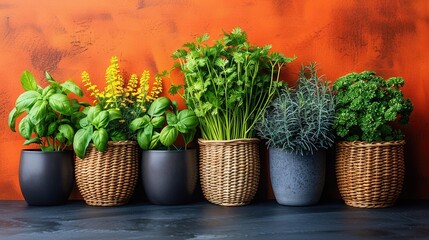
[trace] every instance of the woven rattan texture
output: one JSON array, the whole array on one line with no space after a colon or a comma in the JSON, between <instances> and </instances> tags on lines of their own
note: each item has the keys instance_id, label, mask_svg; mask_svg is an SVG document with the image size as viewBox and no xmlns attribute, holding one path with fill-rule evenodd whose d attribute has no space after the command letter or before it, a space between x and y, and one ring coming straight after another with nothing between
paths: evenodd
<instances>
[{"instance_id":1,"label":"woven rattan texture","mask_svg":"<svg viewBox=\"0 0 429 240\"><path fill-rule=\"evenodd\" d=\"M200 178L202 190L205 197L210 202L223 206L241 206L250 203L257 191L259 182L260 167L259 148L259 139L241 139L222 141L215 141L199 139L200 153Z\"/></svg>"},{"instance_id":2,"label":"woven rattan texture","mask_svg":"<svg viewBox=\"0 0 429 240\"><path fill-rule=\"evenodd\" d=\"M350 206L364 208L380 208L392 206L395 202L401 192L403 185L405 168L404 165L404 149L405 141L392 141L390 142L371 143L361 142L341 142L337 143L336 152L336 173L339 190L342 197L346 204Z\"/></svg>"},{"instance_id":3,"label":"woven rattan texture","mask_svg":"<svg viewBox=\"0 0 429 240\"><path fill-rule=\"evenodd\" d=\"M121 141L117 142L109 142L106 152L98 152L92 144L88 148L84 160L76 156L75 163L75 173L77 185L80 192L86 203L93 206L116 206L126 204L133 194L138 178L138 145L132 141Z\"/></svg>"}]
</instances>

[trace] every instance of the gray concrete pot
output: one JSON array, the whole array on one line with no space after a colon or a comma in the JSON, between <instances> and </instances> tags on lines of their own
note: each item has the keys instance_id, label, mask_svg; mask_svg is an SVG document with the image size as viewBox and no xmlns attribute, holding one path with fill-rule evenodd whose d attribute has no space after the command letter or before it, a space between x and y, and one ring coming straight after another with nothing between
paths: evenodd
<instances>
[{"instance_id":1,"label":"gray concrete pot","mask_svg":"<svg viewBox=\"0 0 429 240\"><path fill-rule=\"evenodd\" d=\"M303 206L316 204L320 199L323 189L325 180L326 158L326 154L324 150L316 152L312 155L306 155L302 156L298 154L289 153L277 148L270 148L269 151L270 171L270 175L273 191L277 202L282 205L297 206Z\"/></svg>"},{"instance_id":2,"label":"gray concrete pot","mask_svg":"<svg viewBox=\"0 0 429 240\"><path fill-rule=\"evenodd\" d=\"M150 202L155 204L168 205L184 204L192 201L194 197L198 178L198 170L197 153L195 149L189 149L180 151L172 150L148 150L142 152L142 165L141 173L144 190Z\"/></svg>"},{"instance_id":3,"label":"gray concrete pot","mask_svg":"<svg viewBox=\"0 0 429 240\"><path fill-rule=\"evenodd\" d=\"M60 151L44 152L40 150L22 150L20 155L19 176L19 180L21 191L26 201L29 205L39 205L44 206L65 204L68 199L73 189L74 181L73 151Z\"/></svg>"}]
</instances>

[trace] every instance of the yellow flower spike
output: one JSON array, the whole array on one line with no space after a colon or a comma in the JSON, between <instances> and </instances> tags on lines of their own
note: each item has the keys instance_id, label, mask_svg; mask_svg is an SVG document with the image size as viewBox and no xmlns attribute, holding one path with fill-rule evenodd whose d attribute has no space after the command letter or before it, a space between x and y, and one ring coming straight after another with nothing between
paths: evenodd
<instances>
[{"instance_id":1,"label":"yellow flower spike","mask_svg":"<svg viewBox=\"0 0 429 240\"><path fill-rule=\"evenodd\" d=\"M119 66L119 60L116 56L112 56L109 65L106 69L105 74L105 88L99 90L96 85L91 83L89 75L86 71L82 72L82 80L83 84L91 94L92 97L96 97L98 99L93 103L99 104L104 109L118 109L123 114L124 118L119 121L124 124L119 124L116 120L111 127L114 131L119 131L124 133L127 135L132 135L128 127L130 122L136 118L140 114L147 111L145 105L154 101L159 96L162 91L162 79L157 76L151 81L151 76L149 70L144 70L140 77L135 74L131 74L128 79L124 78Z\"/></svg>"}]
</instances>

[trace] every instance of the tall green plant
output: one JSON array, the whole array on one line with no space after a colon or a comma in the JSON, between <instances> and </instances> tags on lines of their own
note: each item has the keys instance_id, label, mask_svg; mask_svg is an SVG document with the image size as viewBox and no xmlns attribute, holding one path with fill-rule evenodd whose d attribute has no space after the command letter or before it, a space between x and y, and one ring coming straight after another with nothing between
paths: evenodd
<instances>
[{"instance_id":1,"label":"tall green plant","mask_svg":"<svg viewBox=\"0 0 429 240\"><path fill-rule=\"evenodd\" d=\"M331 88L326 81L317 76L317 66L313 63L307 66L302 66L299 73L299 77L296 89L283 88L267 109L263 117L259 122L257 126L258 133L263 139L267 139L267 145L270 147L279 148L285 151L301 154L312 153L317 150L322 149L326 149L332 146L334 142L333 125L335 118L335 99Z\"/></svg>"},{"instance_id":2,"label":"tall green plant","mask_svg":"<svg viewBox=\"0 0 429 240\"><path fill-rule=\"evenodd\" d=\"M202 138L209 140L225 140L254 137L254 126L281 85L280 78L281 69L296 58L287 58L276 52L270 53L271 46L267 45L263 47L253 46L248 42L246 33L239 28L235 28L231 33L224 32L224 37L215 41L214 45L211 46L205 43L210 37L206 34L196 38L196 41L184 44L184 48L179 49L171 55L177 60L176 65L184 73L185 79L184 92L183 96L189 109L193 110L199 119ZM173 86L169 91L173 94L177 93L180 86Z\"/></svg>"},{"instance_id":3,"label":"tall green plant","mask_svg":"<svg viewBox=\"0 0 429 240\"><path fill-rule=\"evenodd\" d=\"M404 80L399 77L393 77L385 80L372 71L364 71L360 73L351 73L339 78L335 83L333 88L336 92L337 118L335 122L335 127L336 133L339 137L348 141L360 141L373 142L388 141L402 139L403 135L401 131L392 127L392 124L396 123L407 124L411 113L413 109L410 99L405 99L400 89L404 84Z\"/></svg>"},{"instance_id":4,"label":"tall green plant","mask_svg":"<svg viewBox=\"0 0 429 240\"><path fill-rule=\"evenodd\" d=\"M25 113L27 115L21 119L18 128L19 133L26 139L23 145L35 144L39 144L42 151L60 151L71 145L73 141L75 131L83 114L80 112L81 106L86 106L87 104L68 97L69 92L81 97L83 96L82 90L71 80L60 83L54 80L48 72L45 72L45 76L50 84L44 88L38 85L32 73L26 70L22 73L20 81L22 86L25 91L17 98L15 106L10 113L8 119L8 125L11 130L15 132L16 122L18 117Z\"/></svg>"}]
</instances>

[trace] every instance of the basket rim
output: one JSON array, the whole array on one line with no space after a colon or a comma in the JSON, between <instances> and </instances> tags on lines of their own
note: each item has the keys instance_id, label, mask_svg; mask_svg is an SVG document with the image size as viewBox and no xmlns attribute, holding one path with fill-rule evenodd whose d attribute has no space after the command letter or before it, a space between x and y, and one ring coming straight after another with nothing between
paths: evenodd
<instances>
[{"instance_id":1,"label":"basket rim","mask_svg":"<svg viewBox=\"0 0 429 240\"><path fill-rule=\"evenodd\" d=\"M107 144L108 146L112 146L127 145L137 145L137 142L135 141L129 140L113 141L109 140ZM96 146L92 143L90 143L89 146Z\"/></svg>"},{"instance_id":2,"label":"basket rim","mask_svg":"<svg viewBox=\"0 0 429 240\"><path fill-rule=\"evenodd\" d=\"M207 140L199 137L198 142L201 145L207 145L205 144L212 145L229 145L233 144L250 143L255 143L260 142L260 139L256 138L244 138L228 140Z\"/></svg>"},{"instance_id":3,"label":"basket rim","mask_svg":"<svg viewBox=\"0 0 429 240\"><path fill-rule=\"evenodd\" d=\"M336 143L337 146L341 146L341 147L345 146L354 147L375 147L394 146L398 146L405 145L405 140L394 140L392 141L373 142L357 141L340 141Z\"/></svg>"}]
</instances>

